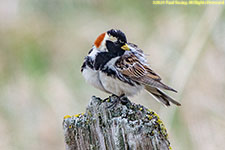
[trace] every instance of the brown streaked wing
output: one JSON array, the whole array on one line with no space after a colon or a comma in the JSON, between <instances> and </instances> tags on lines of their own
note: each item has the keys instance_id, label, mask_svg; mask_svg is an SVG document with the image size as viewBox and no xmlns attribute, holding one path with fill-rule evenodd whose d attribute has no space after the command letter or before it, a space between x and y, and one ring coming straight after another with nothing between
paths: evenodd
<instances>
[{"instance_id":1,"label":"brown streaked wing","mask_svg":"<svg viewBox=\"0 0 225 150\"><path fill-rule=\"evenodd\" d=\"M145 82L145 80L149 79L153 80L152 79L156 81L160 81L161 79L156 73L147 66L141 63L135 55L131 54L132 55L125 55L119 59L116 63L116 66L118 69L122 74L127 76L134 80L139 80L137 81Z\"/></svg>"},{"instance_id":2,"label":"brown streaked wing","mask_svg":"<svg viewBox=\"0 0 225 150\"><path fill-rule=\"evenodd\" d=\"M144 66L148 73L147 76L148 76L153 79L159 81L161 80L161 77L158 75L151 69L147 66Z\"/></svg>"}]
</instances>

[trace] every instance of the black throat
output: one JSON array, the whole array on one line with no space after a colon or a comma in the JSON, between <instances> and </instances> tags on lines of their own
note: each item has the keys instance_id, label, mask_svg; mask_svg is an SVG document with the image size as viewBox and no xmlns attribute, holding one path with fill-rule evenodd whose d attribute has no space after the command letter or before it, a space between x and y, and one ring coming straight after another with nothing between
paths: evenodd
<instances>
[{"instance_id":1,"label":"black throat","mask_svg":"<svg viewBox=\"0 0 225 150\"><path fill-rule=\"evenodd\" d=\"M108 51L109 52L102 52L98 53L95 60L94 67L97 70L102 69L105 65L107 63L113 58L118 57L116 56L121 56L123 55L125 51L121 49L121 46L123 46L118 43L114 43L110 41L106 41L106 47Z\"/></svg>"}]
</instances>

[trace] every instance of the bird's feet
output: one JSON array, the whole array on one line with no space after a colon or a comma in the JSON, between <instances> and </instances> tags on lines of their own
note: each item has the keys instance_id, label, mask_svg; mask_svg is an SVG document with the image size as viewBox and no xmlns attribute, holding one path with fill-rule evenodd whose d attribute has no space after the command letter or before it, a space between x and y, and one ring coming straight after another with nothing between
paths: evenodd
<instances>
[{"instance_id":1,"label":"bird's feet","mask_svg":"<svg viewBox=\"0 0 225 150\"><path fill-rule=\"evenodd\" d=\"M113 94L112 95L104 99L103 98L103 102L107 102L105 101L110 102L112 98L113 97L119 97Z\"/></svg>"},{"instance_id":2,"label":"bird's feet","mask_svg":"<svg viewBox=\"0 0 225 150\"><path fill-rule=\"evenodd\" d=\"M120 97L121 104L126 105L127 103L131 103L131 101L125 96L121 96L123 97Z\"/></svg>"},{"instance_id":3,"label":"bird's feet","mask_svg":"<svg viewBox=\"0 0 225 150\"><path fill-rule=\"evenodd\" d=\"M129 99L123 94L120 96L114 95L114 94L109 98L113 97L117 97L113 100L112 104L107 107L110 108L114 108L119 102L120 100L122 105L126 105L127 103L131 103Z\"/></svg>"}]
</instances>

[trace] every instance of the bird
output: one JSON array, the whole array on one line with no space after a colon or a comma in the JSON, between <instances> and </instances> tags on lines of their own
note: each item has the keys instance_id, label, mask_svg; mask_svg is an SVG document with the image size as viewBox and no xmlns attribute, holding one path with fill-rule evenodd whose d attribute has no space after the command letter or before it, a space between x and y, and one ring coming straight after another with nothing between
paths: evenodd
<instances>
[{"instance_id":1,"label":"bird","mask_svg":"<svg viewBox=\"0 0 225 150\"><path fill-rule=\"evenodd\" d=\"M86 81L93 86L105 92L113 95L119 97L122 102L129 100L127 98L135 95L144 89L158 101L162 103L165 106L170 106L170 102L180 107L181 104L166 94L163 90L169 90L167 91L177 92L176 90L168 86L162 82L161 77L152 70L147 62L144 52L136 45L127 41L126 35L121 30L115 29L111 29L99 35L95 41L91 49L88 54L85 58L81 69L82 74Z\"/></svg>"}]
</instances>

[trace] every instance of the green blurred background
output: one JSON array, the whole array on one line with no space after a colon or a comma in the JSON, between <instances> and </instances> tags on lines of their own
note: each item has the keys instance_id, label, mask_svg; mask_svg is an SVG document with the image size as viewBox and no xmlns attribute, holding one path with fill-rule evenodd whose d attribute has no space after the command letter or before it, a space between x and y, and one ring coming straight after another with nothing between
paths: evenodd
<instances>
[{"instance_id":1,"label":"green blurred background","mask_svg":"<svg viewBox=\"0 0 225 150\"><path fill-rule=\"evenodd\" d=\"M87 54L97 36L101 33L113 28L120 29L126 33L129 41L137 44L147 55L147 59L153 69L162 77L163 81L179 91L179 94L168 93L183 104L178 109L174 106L165 108L144 91L134 97L130 98L133 102L141 104L156 111L159 115L168 129L170 141L174 150L202 150L225 149L225 143L225 41L225 11L223 6L154 6L150 0L137 1L133 0L115 1L94 0L0 0L0 150L31 150L49 149L60 150L65 149L62 125L63 116L76 114L84 111L89 102L91 96L95 95L106 99L108 95L88 85L84 80L80 72L80 67L83 63L83 59Z\"/></svg>"}]
</instances>

